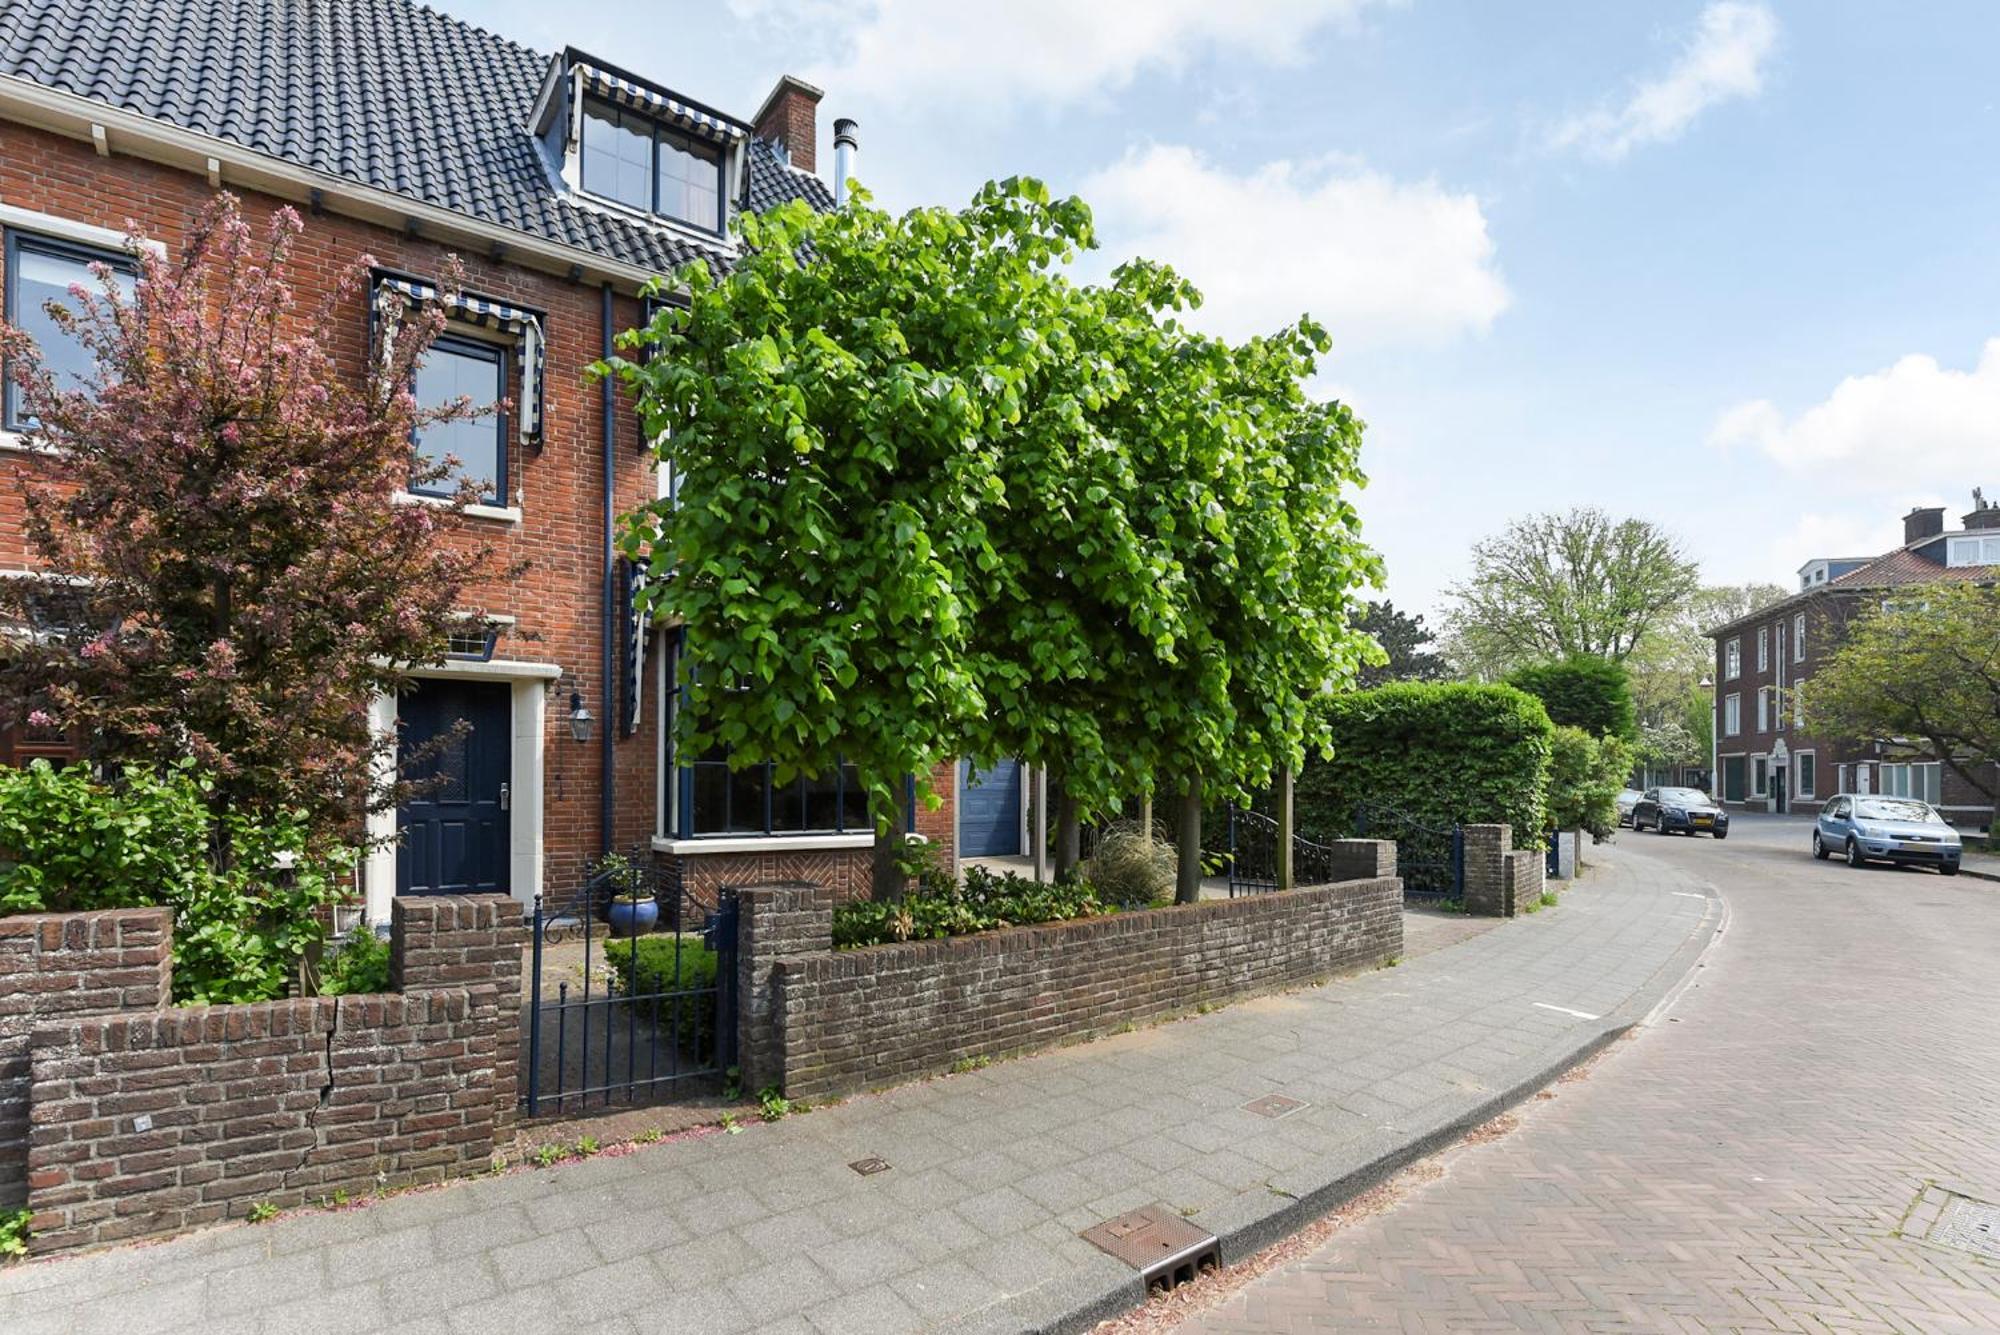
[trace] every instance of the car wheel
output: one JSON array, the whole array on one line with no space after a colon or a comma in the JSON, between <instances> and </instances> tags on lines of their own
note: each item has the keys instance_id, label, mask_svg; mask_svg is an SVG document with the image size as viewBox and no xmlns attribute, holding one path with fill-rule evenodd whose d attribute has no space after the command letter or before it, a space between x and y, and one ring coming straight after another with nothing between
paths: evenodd
<instances>
[{"instance_id":1,"label":"car wheel","mask_svg":"<svg viewBox=\"0 0 2000 1335\"><path fill-rule=\"evenodd\" d=\"M1861 852L1858 842L1851 837L1847 840L1845 849L1847 865L1851 868L1859 868L1864 866L1866 861Z\"/></svg>"},{"instance_id":2,"label":"car wheel","mask_svg":"<svg viewBox=\"0 0 2000 1335\"><path fill-rule=\"evenodd\" d=\"M1939 869L1941 874L1947 876L1955 876L1959 874L1960 866L1953 864L1941 865Z\"/></svg>"},{"instance_id":3,"label":"car wheel","mask_svg":"<svg viewBox=\"0 0 2000 1335\"><path fill-rule=\"evenodd\" d=\"M1663 836L1668 835L1670 832L1665 823L1664 818L1661 818L1655 826L1657 833Z\"/></svg>"},{"instance_id":4,"label":"car wheel","mask_svg":"<svg viewBox=\"0 0 2000 1335\"><path fill-rule=\"evenodd\" d=\"M1714 833L1714 838L1719 841L1727 838L1727 831L1723 829L1717 829Z\"/></svg>"},{"instance_id":5,"label":"car wheel","mask_svg":"<svg viewBox=\"0 0 2000 1335\"><path fill-rule=\"evenodd\" d=\"M1812 846L1813 856L1819 860L1828 860L1830 854L1819 832L1816 829L1813 835Z\"/></svg>"}]
</instances>

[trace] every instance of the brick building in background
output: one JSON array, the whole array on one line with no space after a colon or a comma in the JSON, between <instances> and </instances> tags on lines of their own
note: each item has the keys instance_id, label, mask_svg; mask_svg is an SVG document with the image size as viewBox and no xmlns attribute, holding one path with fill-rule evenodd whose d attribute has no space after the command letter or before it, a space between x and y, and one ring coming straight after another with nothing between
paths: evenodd
<instances>
[{"instance_id":1,"label":"brick building in background","mask_svg":"<svg viewBox=\"0 0 2000 1335\"><path fill-rule=\"evenodd\" d=\"M1856 610L1901 596L1923 585L1946 581L2000 582L2000 507L1975 494L1974 508L1962 516L1959 529L1946 530L1944 507L1914 508L1904 519L1904 546L1876 557L1815 558L1801 566L1798 593L1710 631L1715 641L1715 795L1724 803L1775 812L1801 811L1839 792L1913 796L1930 802L1956 825L1986 828L1994 818L1994 803L1922 744L1892 739L1853 741L1819 734L1795 689L1840 646L1845 626Z\"/></svg>"},{"instance_id":2,"label":"brick building in background","mask_svg":"<svg viewBox=\"0 0 2000 1335\"><path fill-rule=\"evenodd\" d=\"M568 893L601 851L647 846L698 885L753 878L808 878L850 894L866 884L870 833L849 773L778 789L760 769L729 773L724 756L670 756L663 721L674 702L675 632L638 622L611 538L616 515L666 491L642 442L633 403L584 371L643 316L640 285L696 257L728 265L732 216L794 198L831 208L832 191L815 175L818 89L786 76L751 119L738 119L576 49L544 55L406 0L12 0L0 9L0 200L6 317L36 332L54 366L78 356L39 312L98 260L118 262L129 222L174 254L188 223L221 189L237 193L253 225L288 203L306 216L295 276L301 313L317 310L339 271L367 253L377 264L371 288L325 337L360 377L375 339L412 304L431 301L447 255L464 262L466 296L419 378L419 395L512 401L514 408L417 447L458 457L487 490L461 521L522 576L472 591L467 633L448 661L421 667L411 692L375 703L377 721L414 743L468 719L463 745L449 760L464 781L378 819L373 833L401 836L369 857L362 884L370 919L384 921L395 893ZM32 566L22 527L24 488L41 472L10 394L0 435L0 573ZM66 739L0 725L0 762L67 754ZM918 828L949 851L955 841L954 772L943 766L934 780L947 804L917 817ZM396 504L451 504L442 497L403 495Z\"/></svg>"}]
</instances>

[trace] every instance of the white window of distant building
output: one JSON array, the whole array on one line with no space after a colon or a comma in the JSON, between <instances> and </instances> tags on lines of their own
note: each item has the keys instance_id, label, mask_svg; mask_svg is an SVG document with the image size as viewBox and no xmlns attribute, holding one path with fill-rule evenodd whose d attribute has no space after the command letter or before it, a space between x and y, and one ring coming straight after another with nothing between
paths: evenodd
<instances>
[{"instance_id":1,"label":"white window of distant building","mask_svg":"<svg viewBox=\"0 0 2000 1335\"><path fill-rule=\"evenodd\" d=\"M1948 565L1955 566L2000 565L2000 534L1954 537L1948 545Z\"/></svg>"},{"instance_id":2,"label":"white window of distant building","mask_svg":"<svg viewBox=\"0 0 2000 1335\"><path fill-rule=\"evenodd\" d=\"M1724 733L1728 736L1738 736L1741 731L1741 694L1730 694L1724 698Z\"/></svg>"},{"instance_id":3,"label":"white window of distant building","mask_svg":"<svg viewBox=\"0 0 2000 1335\"><path fill-rule=\"evenodd\" d=\"M1796 753L1796 772L1797 798L1812 798L1816 796L1816 754L1810 750Z\"/></svg>"},{"instance_id":4,"label":"white window of distant building","mask_svg":"<svg viewBox=\"0 0 2000 1335\"><path fill-rule=\"evenodd\" d=\"M1740 676L1741 666L1741 648L1740 639L1731 638L1724 646L1724 679L1734 679Z\"/></svg>"},{"instance_id":5,"label":"white window of distant building","mask_svg":"<svg viewBox=\"0 0 2000 1335\"><path fill-rule=\"evenodd\" d=\"M1760 627L1758 632L1757 651L1757 669L1760 673L1769 670L1769 652L1770 632L1768 627Z\"/></svg>"},{"instance_id":6,"label":"white window of distant building","mask_svg":"<svg viewBox=\"0 0 2000 1335\"><path fill-rule=\"evenodd\" d=\"M1941 799L1941 764L1937 762L1884 764L1880 766L1879 792L1884 795L1913 798L1936 805Z\"/></svg>"},{"instance_id":7,"label":"white window of distant building","mask_svg":"<svg viewBox=\"0 0 2000 1335\"><path fill-rule=\"evenodd\" d=\"M1837 792L1845 793L1851 791L1850 782L1850 765L1840 763L1837 767Z\"/></svg>"},{"instance_id":8,"label":"white window of distant building","mask_svg":"<svg viewBox=\"0 0 2000 1335\"><path fill-rule=\"evenodd\" d=\"M1770 731L1771 727L1770 710L1770 688L1766 687L1758 689L1756 699L1756 728L1759 733Z\"/></svg>"},{"instance_id":9,"label":"white window of distant building","mask_svg":"<svg viewBox=\"0 0 2000 1335\"><path fill-rule=\"evenodd\" d=\"M1798 613L1793 620L1792 651L1792 662L1797 663L1803 662L1805 657L1806 617L1804 613Z\"/></svg>"}]
</instances>

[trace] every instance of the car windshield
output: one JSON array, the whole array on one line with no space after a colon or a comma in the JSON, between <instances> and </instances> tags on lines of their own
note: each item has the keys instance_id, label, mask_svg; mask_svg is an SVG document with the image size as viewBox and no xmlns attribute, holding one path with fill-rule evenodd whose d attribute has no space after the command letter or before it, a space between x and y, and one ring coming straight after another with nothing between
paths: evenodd
<instances>
[{"instance_id":1,"label":"car windshield","mask_svg":"<svg viewBox=\"0 0 2000 1335\"><path fill-rule=\"evenodd\" d=\"M1913 799L1859 799L1856 804L1856 816L1861 819L1944 824L1942 817L1926 803Z\"/></svg>"},{"instance_id":2,"label":"car windshield","mask_svg":"<svg viewBox=\"0 0 2000 1335\"><path fill-rule=\"evenodd\" d=\"M1660 800L1667 803L1684 804L1706 804L1708 800L1707 795L1701 791L1687 788L1665 788L1660 791Z\"/></svg>"}]
</instances>

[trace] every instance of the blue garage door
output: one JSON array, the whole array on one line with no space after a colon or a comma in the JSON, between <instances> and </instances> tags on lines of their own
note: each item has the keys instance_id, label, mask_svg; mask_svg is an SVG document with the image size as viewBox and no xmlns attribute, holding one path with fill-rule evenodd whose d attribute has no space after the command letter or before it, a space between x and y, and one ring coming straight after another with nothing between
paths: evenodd
<instances>
[{"instance_id":1,"label":"blue garage door","mask_svg":"<svg viewBox=\"0 0 2000 1335\"><path fill-rule=\"evenodd\" d=\"M960 808L960 835L964 857L1018 855L1021 851L1022 772L1019 763L1008 759L984 770L975 770L970 762L962 762L963 781Z\"/></svg>"}]
</instances>

